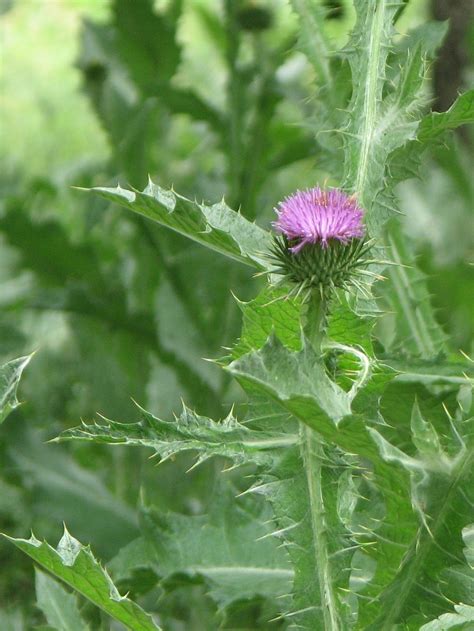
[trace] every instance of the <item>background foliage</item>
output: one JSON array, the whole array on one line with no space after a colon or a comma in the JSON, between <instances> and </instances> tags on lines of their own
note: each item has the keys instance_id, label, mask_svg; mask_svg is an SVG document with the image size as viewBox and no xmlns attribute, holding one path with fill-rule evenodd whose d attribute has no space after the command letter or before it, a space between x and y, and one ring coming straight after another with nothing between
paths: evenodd
<instances>
[{"instance_id":1,"label":"background foliage","mask_svg":"<svg viewBox=\"0 0 474 631\"><path fill-rule=\"evenodd\" d=\"M38 350L22 377L18 410L14 393L21 362L3 368L0 437L0 526L10 535L57 542L78 598L3 540L0 546L0 628L84 629L155 628L138 603L165 629L279 629L291 625L291 616L280 619L277 612L288 610L293 572L289 557L273 536L271 507L254 494L232 501L237 492L246 490L256 467L275 465L280 472L292 471L291 434L275 437L263 422L264 440L281 441L287 457L256 450L240 421L246 413L285 425L287 416L263 401L250 411L232 373L248 388L257 389L244 353L264 345L271 323L266 296L248 305L264 283L247 267L104 200L70 188L117 185L144 189L148 175L161 186L208 205L221 200L267 229L276 203L293 190L326 180L333 186L355 174L340 171L341 138L320 131L338 127L351 96L349 65L335 58L328 62L339 69L330 91L325 80L332 69L313 44L315 32L333 49L352 48L347 36L356 18L351 2L325 3L333 11L304 13L310 2L258 2L126 2L17 2L3 4L1 19L3 56L1 116L5 132L1 150L0 265L0 365ZM418 263L399 292L395 276L380 301L389 312L377 321L376 352L390 354L393 369L404 368L407 350L418 345L418 355L433 358L443 349L456 363L465 361L458 350L471 355L473 331L470 216L474 194L469 168L472 155L472 128L428 145L418 166L406 157L392 168L420 169L422 180L408 180L395 189L403 217L388 239L403 261ZM404 426L401 448L414 460L432 447L424 416L443 429L442 403L452 415L458 394L445 383L433 390L407 380L389 389L383 404L387 423ZM429 23L429 3L413 0L400 17L396 28L403 34L387 63L388 82L397 83L399 68L421 44L428 64L447 26ZM134 449L91 442L46 443L81 420L93 421L97 412L114 421L150 423L144 429L128 428L125 439L138 445ZM277 336L293 351L300 350L299 333L291 313L275 312ZM201 233L199 216L194 231L218 249L242 256L228 234ZM265 569L253 582L224 569L233 561ZM227 371L201 359L225 356L240 333L242 316L245 328ZM372 519L384 519L381 501L369 479L360 493L371 500ZM352 589L361 591L374 567L360 555ZM272 505L290 503L288 486L303 487L304 479L282 479ZM465 35L464 87L473 81L473 42ZM58 560L50 547L23 543L45 566ZM334 333L362 343L364 331L350 330L342 318L332 323ZM83 562L96 587L92 595L66 559ZM408 465L398 473L405 482L411 474L421 504L428 491ZM347 509L346 529L354 534L368 516ZM410 328L402 316L407 297L421 323ZM425 621L409 602L402 616L415 628ZM111 427L102 440L123 443L123 426ZM435 95L429 80L418 103L421 112ZM330 475L356 485L341 461ZM185 451L206 444L202 465L191 469L197 454ZM457 603L455 623L468 624L470 614ZM96 557L106 566L121 595L128 592L131 600L119 598ZM302 402L284 399L285 408L298 416ZM165 460L158 468L149 459L150 445ZM470 530L452 546L472 548ZM52 603L67 604L68 620L61 619ZM432 134L438 119L432 118L419 133ZM440 600L429 619L447 614ZM300 560L299 586L310 583ZM180 421L172 431L166 423L175 412ZM426 371L426 364L410 363L413 373ZM143 416L131 398L155 415ZM413 512L399 518L413 528ZM453 368L448 377L456 380L464 368ZM414 425L414 445L408 435L409 417ZM399 557L387 547L387 565ZM433 568L446 561L432 552ZM217 433L225 432L225 442L213 444ZM430 295L436 310L422 307ZM207 417L228 419L217 427ZM357 404L363 409L373 400L368 396ZM421 412L411 413L415 395ZM246 466L233 470L228 458ZM384 140L380 152L393 150Z\"/></svg>"}]
</instances>

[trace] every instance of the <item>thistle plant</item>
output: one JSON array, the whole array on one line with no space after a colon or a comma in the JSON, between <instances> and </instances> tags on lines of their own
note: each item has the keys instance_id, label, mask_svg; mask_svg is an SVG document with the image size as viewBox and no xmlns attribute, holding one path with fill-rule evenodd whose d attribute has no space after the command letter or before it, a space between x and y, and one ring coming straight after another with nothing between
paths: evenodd
<instances>
[{"instance_id":1,"label":"thistle plant","mask_svg":"<svg viewBox=\"0 0 474 631\"><path fill-rule=\"evenodd\" d=\"M330 631L363 630L370 631L468 629L474 624L473 575L474 516L472 364L449 348L426 295L426 285L404 248L394 186L417 171L423 152L456 126L473 120L473 91L460 96L447 113L428 113L426 81L430 62L444 32L433 23L415 30L404 40L395 39L395 27L406 3L381 0L355 0L356 22L346 47L334 52L326 40L324 13L317 2L293 0L301 34L299 45L313 67L317 82L317 108L308 121L335 187L318 187L292 192L276 207L276 216L269 231L253 221L253 214L231 209L224 200L211 204L191 200L150 180L144 191L119 187L94 187L90 193L122 206L209 249L251 269L264 283L256 297L246 302L237 299L243 322L240 338L216 363L240 385L245 397L218 421L199 414L189 401L175 417L163 419L140 407L140 423L126 423L104 418L64 431L56 440L146 447L161 463L189 451L195 458L193 467L213 458L221 465L214 506L208 515L161 514L144 502L140 509L140 534L108 566L112 579L86 548L66 531L57 549L35 539L10 539L36 562L132 630L157 629L162 622L159 607L152 620L131 597L121 596L111 580L116 576L131 586L141 571L150 583L136 590L138 597L158 586L169 592L179 577L202 582L223 616L233 605L257 598L265 602L263 627ZM388 343L377 325L385 312L395 313L396 330ZM244 488L237 491L227 477L246 464ZM351 72L351 89L343 89ZM236 168L236 153L229 162Z\"/></svg>"}]
</instances>

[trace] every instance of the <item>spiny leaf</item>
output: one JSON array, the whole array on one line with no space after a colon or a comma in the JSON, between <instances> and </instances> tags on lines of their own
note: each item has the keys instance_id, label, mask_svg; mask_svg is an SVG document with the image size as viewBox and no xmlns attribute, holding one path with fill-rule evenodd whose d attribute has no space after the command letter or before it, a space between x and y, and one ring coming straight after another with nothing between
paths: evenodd
<instances>
[{"instance_id":1,"label":"spiny leaf","mask_svg":"<svg viewBox=\"0 0 474 631\"><path fill-rule=\"evenodd\" d=\"M383 362L397 372L396 380L400 382L409 383L417 382L427 385L436 385L451 386L454 390L460 386L473 384L474 376L474 366L471 362L456 358L437 356L432 359L424 359L414 358L399 354L394 356L388 355L383 358Z\"/></svg>"},{"instance_id":2,"label":"spiny leaf","mask_svg":"<svg viewBox=\"0 0 474 631\"><path fill-rule=\"evenodd\" d=\"M272 336L260 350L252 352L233 362L226 369L236 377L246 381L249 377L252 382L259 384L270 392L275 392L280 399L289 399L294 394L307 394L319 408L320 412L326 414L335 422L350 414L350 401L347 394L328 378L323 364L307 341L302 351L295 353L289 352L279 341L276 337Z\"/></svg>"},{"instance_id":3,"label":"spiny leaf","mask_svg":"<svg viewBox=\"0 0 474 631\"><path fill-rule=\"evenodd\" d=\"M301 350L301 334L300 315L302 306L300 301L288 298L286 291L266 288L256 298L248 302L237 301L243 315L242 332L240 339L232 349L232 357L235 359L253 349L257 350L263 346L269 335L273 332L283 344L294 350Z\"/></svg>"},{"instance_id":4,"label":"spiny leaf","mask_svg":"<svg viewBox=\"0 0 474 631\"><path fill-rule=\"evenodd\" d=\"M142 419L139 423L120 423L104 418L104 424L87 424L62 432L56 441L71 440L81 440L153 448L162 461L184 451L194 450L198 452L198 462L217 455L227 457L237 464L246 462L267 463L273 458L272 450L286 448L295 442L290 436L273 432L253 432L230 414L222 422L216 422L208 418L201 416L184 406L181 414L172 421L163 421L140 407Z\"/></svg>"},{"instance_id":5,"label":"spiny leaf","mask_svg":"<svg viewBox=\"0 0 474 631\"><path fill-rule=\"evenodd\" d=\"M320 489L326 489L327 478L335 468L334 455L323 445L336 445L351 459L356 454L353 484L361 489L352 493L353 500L348 501L348 505L363 504L365 493L361 484L375 489L383 509L382 513L371 514L370 502L353 521L346 516L344 526L336 513L331 519L332 536L354 541L349 547L353 552L359 548L367 549L372 561L367 560L367 566L377 561L374 582L363 588L373 597L391 582L416 529L416 524L409 501L408 475L395 470L384 462L371 438L369 427L384 427L383 421L371 398L378 400L387 381L385 377L380 384L376 384L374 394L369 393L372 387L370 376L366 385L369 395L363 391L352 399L355 407L359 396L368 397L369 404L362 403L360 414L350 414L338 420L330 418L331 413L330 404L323 409L318 398L322 395L327 377L315 376L313 363L302 355L306 352L311 356L309 349L299 353L292 352L271 340L261 351L249 353L232 363L228 368L252 396L256 389L269 396L308 427L304 441L303 460L308 463L302 470L311 471L305 493L309 493L309 480L323 478ZM346 590L348 600L344 606L340 603L333 606L334 616L326 620L325 624L338 624L338 620L347 620L349 603L349 575L338 572L338 557L326 561L323 553L324 571L339 577L336 581L338 588ZM305 555L311 554L308 547L314 539L305 529ZM332 389L325 394L337 408L338 394L334 398ZM284 503L291 500L286 495L277 513L284 513ZM271 500L273 490L270 482L266 493ZM325 439L323 444L317 443L317 434ZM317 628L314 621L303 628ZM345 546L341 545L340 554L345 558ZM298 468L294 463L292 469L287 465L287 471L294 471ZM301 496L305 487L304 483L297 494ZM342 457L339 466L348 465ZM287 519L286 526L297 523ZM322 607L332 607L327 601ZM350 400L348 395L345 403L349 406ZM350 563L351 554L344 562ZM331 597L332 604L339 600ZM287 511L288 519L293 512ZM324 602L317 597L316 603ZM328 544L331 550L332 539ZM305 502L309 502L307 494Z\"/></svg>"},{"instance_id":6,"label":"spiny leaf","mask_svg":"<svg viewBox=\"0 0 474 631\"><path fill-rule=\"evenodd\" d=\"M432 112L426 115L419 121L415 138L410 140L393 152L390 158L390 167L389 171L391 186L406 179L418 177L421 157L424 151L442 140L446 133L466 124L474 122L474 89L460 95L447 112Z\"/></svg>"},{"instance_id":7,"label":"spiny leaf","mask_svg":"<svg viewBox=\"0 0 474 631\"><path fill-rule=\"evenodd\" d=\"M184 575L189 578L202 577L207 584L211 596L222 609L234 601L261 596L280 599L288 595L294 575L287 554L275 537L270 536L272 517L268 505L253 501L239 502L236 506L235 493L228 485L218 484L211 510L208 515L188 516L170 513L164 515L153 509L145 509L142 514L142 529L151 567L163 580L165 585L170 584L177 575Z\"/></svg>"},{"instance_id":8,"label":"spiny leaf","mask_svg":"<svg viewBox=\"0 0 474 631\"><path fill-rule=\"evenodd\" d=\"M344 463L334 449L322 444L319 437L308 428L303 427L300 436L300 445L286 450L270 471L263 471L261 478L250 490L267 498L272 504L277 524L274 534L284 541L295 570L291 607L283 610L282 616L288 619L291 628L312 630L345 629L350 617L350 609L341 590L346 589L349 583L351 557L353 553L353 547L349 532L337 516L338 481L344 468ZM278 418L278 411L273 403L274 415Z\"/></svg>"},{"instance_id":9,"label":"spiny leaf","mask_svg":"<svg viewBox=\"0 0 474 631\"><path fill-rule=\"evenodd\" d=\"M186 199L173 191L163 189L150 180L143 192L137 192L119 187L111 188L98 187L90 190L110 200L114 201L183 235L242 263L259 268L268 267L264 256L272 243L270 234L247 220L239 213L232 210L222 201L211 206Z\"/></svg>"},{"instance_id":10,"label":"spiny leaf","mask_svg":"<svg viewBox=\"0 0 474 631\"><path fill-rule=\"evenodd\" d=\"M33 356L31 355L12 360L0 366L0 424L2 424L11 411L20 405L16 395L19 382L23 371Z\"/></svg>"},{"instance_id":11,"label":"spiny leaf","mask_svg":"<svg viewBox=\"0 0 474 631\"><path fill-rule=\"evenodd\" d=\"M99 564L88 547L84 546L65 530L56 550L46 542L41 542L32 535L30 539L13 538L3 534L6 539L10 541L39 564L81 594L116 620L120 622L133 631L155 631L159 628L153 621L150 615L144 612L137 604L125 597L120 595L106 571Z\"/></svg>"},{"instance_id":12,"label":"spiny leaf","mask_svg":"<svg viewBox=\"0 0 474 631\"><path fill-rule=\"evenodd\" d=\"M412 410L411 423L413 442L420 454L430 456L437 458L443 457L443 452L439 437L432 424L424 418L417 401L416 400Z\"/></svg>"},{"instance_id":13,"label":"spiny leaf","mask_svg":"<svg viewBox=\"0 0 474 631\"><path fill-rule=\"evenodd\" d=\"M409 618L420 611L420 603L429 601L423 613L426 621L428 611L433 615L439 615L446 609L448 600L445 594L446 569L456 563L462 565L465 556L460 533L472 522L474 480L473 476L474 450L471 443L473 418L464 418L463 410L459 407L451 421L458 450L448 456L441 448L441 442L430 422L422 418L415 406L412 421L414 442L419 452L414 456L406 454L383 438L375 428L368 429L380 449L381 456L388 462L395 463L409 472L411 483L411 501L418 515L420 524L416 535L394 580L380 596L378 618L368 629L390 629L392 625ZM464 593L449 593L449 600L460 601Z\"/></svg>"},{"instance_id":14,"label":"spiny leaf","mask_svg":"<svg viewBox=\"0 0 474 631\"><path fill-rule=\"evenodd\" d=\"M388 68L389 74L392 67L394 72L397 72L397 67L405 54L409 51L421 46L422 48L422 54L430 60L434 58L448 32L449 22L445 21L432 20L421 24L405 33L395 45L393 55L389 60L389 64Z\"/></svg>"},{"instance_id":15,"label":"spiny leaf","mask_svg":"<svg viewBox=\"0 0 474 631\"><path fill-rule=\"evenodd\" d=\"M426 359L434 357L445 349L446 337L434 316L430 301L430 295L427 288L425 278L417 268L405 236L398 226L393 226L387 237L388 252L395 265L391 265L387 271L391 286L382 287L383 302L387 303L387 310L395 314L396 322L396 333L389 349L395 351L402 349L411 355L418 355Z\"/></svg>"},{"instance_id":16,"label":"spiny leaf","mask_svg":"<svg viewBox=\"0 0 474 631\"><path fill-rule=\"evenodd\" d=\"M381 189L388 155L398 143L403 144L402 135L392 138L392 122L397 120L398 112L403 122L403 107L405 103L394 103L392 112L382 101L386 77L386 60L392 45L393 28L392 22L400 3L383 0L356 0L357 22L347 48L348 57L352 72L353 91L345 134L345 148L346 162L345 185L356 193L361 204L367 211L367 220L371 236L377 236L386 217L376 205L376 197ZM395 100L404 84L404 78L400 78L398 91L393 91Z\"/></svg>"},{"instance_id":17,"label":"spiny leaf","mask_svg":"<svg viewBox=\"0 0 474 631\"><path fill-rule=\"evenodd\" d=\"M417 139L423 143L437 139L448 130L452 130L464 124L474 123L474 89L471 89L458 97L448 111L444 112L433 112L423 118L418 128L417 135Z\"/></svg>"}]
</instances>

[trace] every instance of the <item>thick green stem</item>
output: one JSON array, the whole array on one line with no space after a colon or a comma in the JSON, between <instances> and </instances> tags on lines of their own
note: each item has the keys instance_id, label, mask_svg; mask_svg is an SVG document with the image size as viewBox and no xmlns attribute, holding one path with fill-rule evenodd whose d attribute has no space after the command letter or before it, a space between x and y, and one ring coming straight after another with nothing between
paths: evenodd
<instances>
[{"instance_id":1,"label":"thick green stem","mask_svg":"<svg viewBox=\"0 0 474 631\"><path fill-rule=\"evenodd\" d=\"M327 535L328 527L326 521L326 513L323 490L322 469L322 463L324 455L322 438L307 425L300 424L300 449L305 469L308 492L310 522L312 534L313 550L313 555L315 566L315 574L319 586L321 607L323 614L324 628L333 631L339 631L341 628L337 596L335 592L330 562ZM306 316L305 334L316 352L320 355L323 340L325 333L327 302L326 297L315 289L311 295Z\"/></svg>"},{"instance_id":2,"label":"thick green stem","mask_svg":"<svg viewBox=\"0 0 474 631\"><path fill-rule=\"evenodd\" d=\"M326 323L327 299L325 295L320 293L316 290L313 290L308 305L306 316L306 324L304 328L304 331L307 338L311 343L316 353L320 354L322 343L325 333Z\"/></svg>"},{"instance_id":3,"label":"thick green stem","mask_svg":"<svg viewBox=\"0 0 474 631\"><path fill-rule=\"evenodd\" d=\"M326 512L322 484L322 461L324 456L321 438L308 426L300 424L301 453L305 467L309 501L309 511L312 534L313 557L315 565L315 573L320 591L320 600L324 623L324 630L338 631L342 628L340 624L340 617L338 613L338 600L335 591L330 562L327 535L328 527L326 521Z\"/></svg>"}]
</instances>

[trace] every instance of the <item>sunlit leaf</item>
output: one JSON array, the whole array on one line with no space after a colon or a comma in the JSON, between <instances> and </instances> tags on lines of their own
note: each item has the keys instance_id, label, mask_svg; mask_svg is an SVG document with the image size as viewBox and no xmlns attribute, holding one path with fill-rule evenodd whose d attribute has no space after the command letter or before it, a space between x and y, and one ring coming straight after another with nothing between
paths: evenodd
<instances>
[{"instance_id":1,"label":"sunlit leaf","mask_svg":"<svg viewBox=\"0 0 474 631\"><path fill-rule=\"evenodd\" d=\"M153 621L150 615L146 614L139 606L125 596L121 596L107 573L94 557L89 547L85 547L65 530L56 550L46 542L41 542L32 535L30 539L18 539L3 535L7 539L28 555L35 561L115 619L134 631L155 631L159 628Z\"/></svg>"},{"instance_id":2,"label":"sunlit leaf","mask_svg":"<svg viewBox=\"0 0 474 631\"><path fill-rule=\"evenodd\" d=\"M240 214L229 208L224 201L211 205L189 200L171 190L166 190L150 181L142 193L117 187L113 188L97 187L91 191L120 204L187 237L240 262L259 268L266 267L265 256L271 243L270 234L247 220Z\"/></svg>"}]
</instances>

